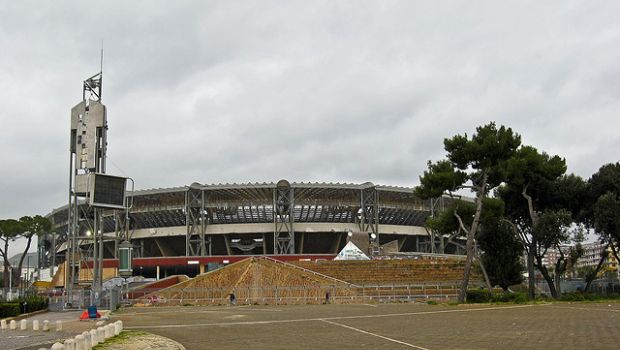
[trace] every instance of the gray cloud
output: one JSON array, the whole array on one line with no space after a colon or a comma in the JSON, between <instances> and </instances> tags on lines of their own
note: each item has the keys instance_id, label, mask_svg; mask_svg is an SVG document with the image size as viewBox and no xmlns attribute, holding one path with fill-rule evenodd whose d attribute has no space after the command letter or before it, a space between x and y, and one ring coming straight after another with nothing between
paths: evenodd
<instances>
[{"instance_id":1,"label":"gray cloud","mask_svg":"<svg viewBox=\"0 0 620 350\"><path fill-rule=\"evenodd\" d=\"M235 2L118 2L45 4L15 1L0 8L0 158L0 218L47 212L66 203L69 111L81 98L81 81L98 70L100 41L105 44L104 99L109 111L109 173L125 174L135 178L138 188L177 186L193 183L275 181L283 177L296 181L363 182L415 186L428 160L443 157L442 140L456 133L473 132L476 126L494 119L522 134L524 142L567 158L569 170L587 178L604 163L617 161L620 96L620 26L616 18L620 8L617 2L491 2L479 5L457 1L438 4L401 1L380 2L287 1Z\"/></svg>"}]
</instances>

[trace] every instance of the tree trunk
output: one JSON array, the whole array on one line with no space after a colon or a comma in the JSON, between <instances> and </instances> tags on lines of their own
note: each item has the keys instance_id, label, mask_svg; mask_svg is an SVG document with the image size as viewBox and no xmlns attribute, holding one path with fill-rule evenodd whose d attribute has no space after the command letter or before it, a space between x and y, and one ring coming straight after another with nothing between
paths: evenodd
<instances>
[{"instance_id":1,"label":"tree trunk","mask_svg":"<svg viewBox=\"0 0 620 350\"><path fill-rule=\"evenodd\" d=\"M537 241L535 237L534 231L538 218L538 216L534 209L533 205L533 201L531 197L527 193L528 184L523 188L522 192L522 196L526 199L528 206L528 210L531 220L532 234L530 246L528 252L528 267L528 296L530 300L535 300L535 280L534 261L536 253L537 245ZM542 265L539 261L539 265L542 266Z\"/></svg>"},{"instance_id":2,"label":"tree trunk","mask_svg":"<svg viewBox=\"0 0 620 350\"><path fill-rule=\"evenodd\" d=\"M25 259L27 253L31 245L33 235L29 235L27 238L27 243L25 248L19 261L19 263L17 267L18 273L17 271L18 275L17 277L19 282L20 281L21 283L21 278L23 262Z\"/></svg>"},{"instance_id":3,"label":"tree trunk","mask_svg":"<svg viewBox=\"0 0 620 350\"><path fill-rule=\"evenodd\" d=\"M542 260L541 258L537 258L537 267L538 269L541 273L547 283L548 284L551 295L553 298L557 299L558 297L554 282L549 273L546 267L542 264Z\"/></svg>"},{"instance_id":4,"label":"tree trunk","mask_svg":"<svg viewBox=\"0 0 620 350\"><path fill-rule=\"evenodd\" d=\"M470 228L467 234L467 240L466 245L467 255L465 264L462 284L461 284L458 298L458 302L461 303L465 302L469 279L470 276L473 258L475 253L474 248L474 241L481 215L484 196L485 198L486 185L488 178L487 172L485 172L476 197L476 212Z\"/></svg>"},{"instance_id":5,"label":"tree trunk","mask_svg":"<svg viewBox=\"0 0 620 350\"><path fill-rule=\"evenodd\" d=\"M5 299L8 295L10 282L10 275L9 270L10 266L8 258L8 238L3 237L4 243L4 250L2 251L3 263L3 287Z\"/></svg>"},{"instance_id":6,"label":"tree trunk","mask_svg":"<svg viewBox=\"0 0 620 350\"><path fill-rule=\"evenodd\" d=\"M586 277L586 284L583 292L586 293L589 289L593 281L596 277L602 266L604 262L607 258L607 249L612 241L610 240L605 247L600 259L594 271Z\"/></svg>"},{"instance_id":7,"label":"tree trunk","mask_svg":"<svg viewBox=\"0 0 620 350\"><path fill-rule=\"evenodd\" d=\"M534 264L535 256L536 242L533 236L528 251L527 259L528 281L528 296L529 300L534 300L536 296L535 293L535 286L536 282L535 275L535 268Z\"/></svg>"},{"instance_id":8,"label":"tree trunk","mask_svg":"<svg viewBox=\"0 0 620 350\"><path fill-rule=\"evenodd\" d=\"M493 286L492 286L486 270L480 256L477 256L476 259L477 260L482 271L485 282L490 293L494 292L493 291Z\"/></svg>"}]
</instances>

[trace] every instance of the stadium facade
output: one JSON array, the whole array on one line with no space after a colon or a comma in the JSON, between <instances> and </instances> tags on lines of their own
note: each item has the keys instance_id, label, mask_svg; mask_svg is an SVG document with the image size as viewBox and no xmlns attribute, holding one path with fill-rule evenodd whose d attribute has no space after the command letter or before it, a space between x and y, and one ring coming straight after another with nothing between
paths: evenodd
<instances>
[{"instance_id":1,"label":"stadium facade","mask_svg":"<svg viewBox=\"0 0 620 350\"><path fill-rule=\"evenodd\" d=\"M128 199L132 206L128 211L109 209L102 213L102 230L104 237L104 259L114 259L118 253L118 246L123 230L127 231L134 248L134 257L148 265L148 258L160 262L181 260L173 258L186 257L180 264L185 264L193 257L244 257L250 255L291 255L300 257L314 255L335 255L343 248L352 233L367 233L371 250L389 242L399 252L431 252L429 236L423 226L426 219L436 210L440 210L448 199L422 200L415 196L412 188L375 185L369 182L361 184L319 183L292 183L282 180L276 183L202 185L195 183L189 186L135 191ZM54 234L42 236L40 243L43 265L64 262L68 224L68 210L66 206L55 210L48 215L53 224ZM81 225L79 229L81 254L88 257L90 231L86 225ZM449 252L456 247L448 247Z\"/></svg>"}]
</instances>

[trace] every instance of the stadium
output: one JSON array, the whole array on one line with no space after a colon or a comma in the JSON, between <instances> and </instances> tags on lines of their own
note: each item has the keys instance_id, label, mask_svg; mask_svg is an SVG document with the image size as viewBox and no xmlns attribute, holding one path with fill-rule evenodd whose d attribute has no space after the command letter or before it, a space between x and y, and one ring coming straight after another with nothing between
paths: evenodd
<instances>
[{"instance_id":1,"label":"stadium","mask_svg":"<svg viewBox=\"0 0 620 350\"><path fill-rule=\"evenodd\" d=\"M333 259L353 236L358 237L358 245L370 255L382 255L384 248L392 254L404 254L434 252L429 235L423 226L426 219L437 210L441 210L449 198L422 200L415 196L412 188L375 185L369 182L360 184L322 183L290 183L284 179L274 183L200 185L196 182L189 186L134 191L128 198L132 208L127 211L111 209L102 213L102 230L104 238L104 267L115 267L121 233L125 227L133 247L134 273L150 277L163 277L175 274L184 274L191 276L251 256L263 255L275 257L280 260ZM41 257L44 266L55 265L65 260L69 210L64 206L47 215L53 223L54 233L40 237ZM84 224L79 224L81 254L89 257L89 230ZM459 249L454 244L445 247L445 253L455 253Z\"/></svg>"}]
</instances>

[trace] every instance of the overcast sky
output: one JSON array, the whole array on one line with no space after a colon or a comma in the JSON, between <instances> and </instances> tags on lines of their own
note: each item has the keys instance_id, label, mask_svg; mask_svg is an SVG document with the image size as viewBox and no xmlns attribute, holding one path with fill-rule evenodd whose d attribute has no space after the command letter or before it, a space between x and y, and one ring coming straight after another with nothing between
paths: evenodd
<instances>
[{"instance_id":1,"label":"overcast sky","mask_svg":"<svg viewBox=\"0 0 620 350\"><path fill-rule=\"evenodd\" d=\"M81 100L82 80L98 72L101 42L105 46L103 102L107 105L109 126L108 173L134 177L138 189L205 183L273 181L370 182L388 185L415 186L428 161L443 158L443 139L458 133L472 133L476 126L492 121L509 126L522 135L523 142L567 159L569 171L587 178L603 164L619 161L620 139L620 1L481 1L473 6L471 1L329 1L146 1L4 2L0 13L0 219L46 213L67 203L69 124L70 109Z\"/></svg>"}]
</instances>

